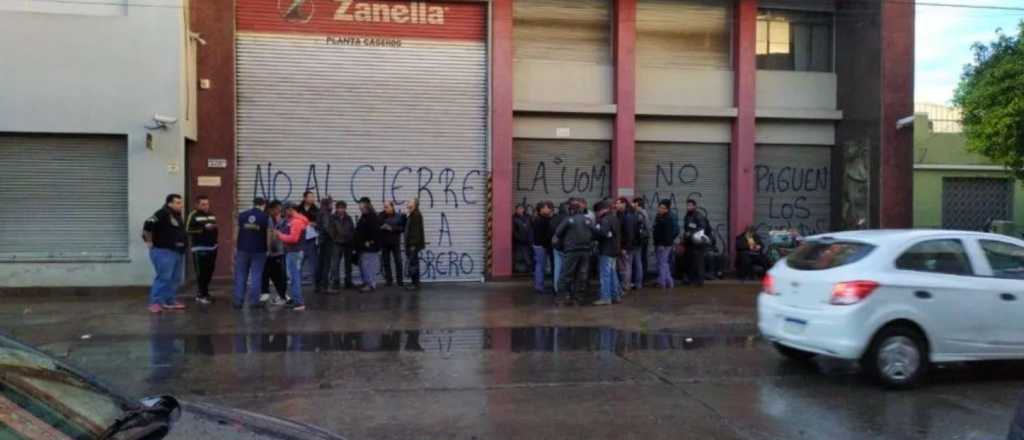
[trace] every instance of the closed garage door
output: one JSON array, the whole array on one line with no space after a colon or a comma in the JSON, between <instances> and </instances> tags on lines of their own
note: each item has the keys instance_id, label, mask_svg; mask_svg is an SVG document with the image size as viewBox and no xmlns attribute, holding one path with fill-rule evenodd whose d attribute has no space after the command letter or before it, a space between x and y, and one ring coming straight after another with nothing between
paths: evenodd
<instances>
[{"instance_id":1,"label":"closed garage door","mask_svg":"<svg viewBox=\"0 0 1024 440\"><path fill-rule=\"evenodd\" d=\"M636 180L638 194L646 199L651 220L656 213L658 200L669 199L678 213L681 227L687 199L694 199L715 230L717 243L720 249L727 242L724 238L729 236L728 225L728 188L729 146L722 144L675 143L662 142L638 142L636 146Z\"/></svg>"},{"instance_id":2,"label":"closed garage door","mask_svg":"<svg viewBox=\"0 0 1024 440\"><path fill-rule=\"evenodd\" d=\"M100 261L123 260L128 257L129 230L128 223L127 149L125 136L0 134L0 174L4 186L0 196L0 235L0 261Z\"/></svg>"},{"instance_id":3,"label":"closed garage door","mask_svg":"<svg viewBox=\"0 0 1024 440\"><path fill-rule=\"evenodd\" d=\"M830 231L831 205L831 147L813 146L758 145L756 152L756 185L757 189L755 219L759 231L763 234L771 230L795 228L804 236Z\"/></svg>"},{"instance_id":4,"label":"closed garage door","mask_svg":"<svg viewBox=\"0 0 1024 440\"><path fill-rule=\"evenodd\" d=\"M605 141L565 140L567 141L517 139L514 144L515 165L514 174L514 199L517 204L526 204L530 210L540 201L551 200L556 206L571 197L583 197L591 205L610 195L610 143Z\"/></svg>"},{"instance_id":5,"label":"closed garage door","mask_svg":"<svg viewBox=\"0 0 1024 440\"><path fill-rule=\"evenodd\" d=\"M247 207L254 196L296 201L305 190L353 203L363 196L371 198L379 210L382 200L401 202L419 196L429 244L423 254L422 271L426 279L480 280L484 271L486 180L486 6L480 3L390 2L306 2L282 18L275 1L238 2L237 72L238 84L238 206ZM312 8L331 5L329 13Z\"/></svg>"}]
</instances>

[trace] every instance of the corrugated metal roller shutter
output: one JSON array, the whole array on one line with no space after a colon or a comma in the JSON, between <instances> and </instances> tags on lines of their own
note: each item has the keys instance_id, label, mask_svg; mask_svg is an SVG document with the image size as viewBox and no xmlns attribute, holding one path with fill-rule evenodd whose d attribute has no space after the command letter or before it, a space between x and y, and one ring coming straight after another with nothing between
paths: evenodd
<instances>
[{"instance_id":1,"label":"corrugated metal roller shutter","mask_svg":"<svg viewBox=\"0 0 1024 440\"><path fill-rule=\"evenodd\" d=\"M611 64L611 2L607 0L515 0L514 5L514 55L516 59L545 60L563 62L589 62L599 64Z\"/></svg>"},{"instance_id":2,"label":"corrugated metal roller shutter","mask_svg":"<svg viewBox=\"0 0 1024 440\"><path fill-rule=\"evenodd\" d=\"M125 136L1 134L0 139L0 173L4 187L0 194L0 224L0 260L27 261L38 260L81 261L124 259L128 257L129 233L128 223L127 156Z\"/></svg>"},{"instance_id":3,"label":"corrugated metal roller shutter","mask_svg":"<svg viewBox=\"0 0 1024 440\"><path fill-rule=\"evenodd\" d=\"M486 187L486 46L484 42L402 39L400 47L358 47L324 44L323 38L240 34L237 41L239 206L248 206L254 195L296 201L307 188L351 203L364 196L371 197L379 210L380 200L403 200L420 196L428 243L422 268L425 279L479 280L484 270L484 254Z\"/></svg>"},{"instance_id":4,"label":"corrugated metal roller shutter","mask_svg":"<svg viewBox=\"0 0 1024 440\"><path fill-rule=\"evenodd\" d=\"M731 65L731 55L732 1L722 0L639 0L637 4L637 59L639 65L652 67L729 69Z\"/></svg>"},{"instance_id":5,"label":"corrugated metal roller shutter","mask_svg":"<svg viewBox=\"0 0 1024 440\"><path fill-rule=\"evenodd\" d=\"M715 230L718 248L728 244L729 231L728 226L729 165L729 146L722 144L638 142L636 146L636 180L638 194L646 199L651 220L656 215L658 200L670 199L679 216L681 229L687 199L694 199Z\"/></svg>"},{"instance_id":6,"label":"corrugated metal roller shutter","mask_svg":"<svg viewBox=\"0 0 1024 440\"><path fill-rule=\"evenodd\" d=\"M799 146L759 145L756 150L755 175L757 188L755 218L758 229L762 234L774 229L796 228L804 235L828 232L830 228L831 208L831 146Z\"/></svg>"},{"instance_id":7,"label":"corrugated metal roller shutter","mask_svg":"<svg viewBox=\"0 0 1024 440\"><path fill-rule=\"evenodd\" d=\"M526 204L530 210L540 201L551 200L556 206L570 197L584 197L590 205L610 195L610 143L605 141L560 140L544 140L516 139L513 147L515 159L514 180L514 200L516 204Z\"/></svg>"}]
</instances>

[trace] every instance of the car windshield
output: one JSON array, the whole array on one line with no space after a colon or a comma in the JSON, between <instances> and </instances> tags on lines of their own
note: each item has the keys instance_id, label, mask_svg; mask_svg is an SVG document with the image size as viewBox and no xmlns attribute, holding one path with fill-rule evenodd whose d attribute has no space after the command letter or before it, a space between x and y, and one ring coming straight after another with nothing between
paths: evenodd
<instances>
[{"instance_id":1,"label":"car windshield","mask_svg":"<svg viewBox=\"0 0 1024 440\"><path fill-rule=\"evenodd\" d=\"M126 410L124 400L42 354L11 340L0 337L0 439L94 439L117 420Z\"/></svg>"},{"instance_id":2,"label":"car windshield","mask_svg":"<svg viewBox=\"0 0 1024 440\"><path fill-rule=\"evenodd\" d=\"M825 270L851 264L862 259L872 252L875 246L863 242L845 241L815 240L806 242L802 245L786 259L786 264L791 268L799 270Z\"/></svg>"}]
</instances>

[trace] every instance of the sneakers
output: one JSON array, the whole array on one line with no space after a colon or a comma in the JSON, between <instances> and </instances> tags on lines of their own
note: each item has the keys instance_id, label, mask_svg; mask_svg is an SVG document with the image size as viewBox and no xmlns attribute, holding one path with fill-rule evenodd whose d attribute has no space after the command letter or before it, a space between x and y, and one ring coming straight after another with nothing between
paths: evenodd
<instances>
[{"instance_id":1,"label":"sneakers","mask_svg":"<svg viewBox=\"0 0 1024 440\"><path fill-rule=\"evenodd\" d=\"M294 300L290 300L284 305L289 309L295 311L305 311L306 307L304 304L299 304L293 301Z\"/></svg>"},{"instance_id":2,"label":"sneakers","mask_svg":"<svg viewBox=\"0 0 1024 440\"><path fill-rule=\"evenodd\" d=\"M274 296L270 301L270 305L278 307L283 306L287 304L287 300L284 299L278 296Z\"/></svg>"},{"instance_id":3,"label":"sneakers","mask_svg":"<svg viewBox=\"0 0 1024 440\"><path fill-rule=\"evenodd\" d=\"M260 295L259 300L260 303L265 303L269 301L270 301L271 298L269 293L264 293Z\"/></svg>"},{"instance_id":4,"label":"sneakers","mask_svg":"<svg viewBox=\"0 0 1024 440\"><path fill-rule=\"evenodd\" d=\"M604 306L611 305L613 301L605 299L601 299L592 303L593 306Z\"/></svg>"},{"instance_id":5,"label":"sneakers","mask_svg":"<svg viewBox=\"0 0 1024 440\"><path fill-rule=\"evenodd\" d=\"M186 309L186 306L179 302L175 301L169 304L162 305L162 308L165 310L181 311Z\"/></svg>"},{"instance_id":6,"label":"sneakers","mask_svg":"<svg viewBox=\"0 0 1024 440\"><path fill-rule=\"evenodd\" d=\"M195 301L200 304L204 305L208 305L212 303L212 299L208 296L200 295L195 296Z\"/></svg>"},{"instance_id":7,"label":"sneakers","mask_svg":"<svg viewBox=\"0 0 1024 440\"><path fill-rule=\"evenodd\" d=\"M163 307L162 307L158 304L152 304L148 306L148 311L153 314L158 314L162 312L163 311Z\"/></svg>"}]
</instances>

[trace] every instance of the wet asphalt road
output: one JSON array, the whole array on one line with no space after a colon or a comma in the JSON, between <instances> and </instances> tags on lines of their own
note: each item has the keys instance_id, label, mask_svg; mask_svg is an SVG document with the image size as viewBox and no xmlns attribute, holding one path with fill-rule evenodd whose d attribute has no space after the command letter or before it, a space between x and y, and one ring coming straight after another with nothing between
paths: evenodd
<instances>
[{"instance_id":1,"label":"wet asphalt road","mask_svg":"<svg viewBox=\"0 0 1024 440\"><path fill-rule=\"evenodd\" d=\"M784 360L756 335L754 284L721 284L700 290L646 291L629 296L623 305L600 308L556 308L547 297L534 296L523 283L430 285L421 294L388 289L369 295L312 296L310 311L302 314L280 310L234 312L224 300L209 307L156 316L145 313L145 295L0 296L0 329L96 374L102 380L132 395L170 393L187 400L216 403L314 424L354 439L493 439L697 438L704 439L1005 439L1018 394L1024 389L1024 363L947 366L936 371L926 386L909 392L885 392L861 377L852 363L821 359L807 365Z\"/></svg>"}]
</instances>

